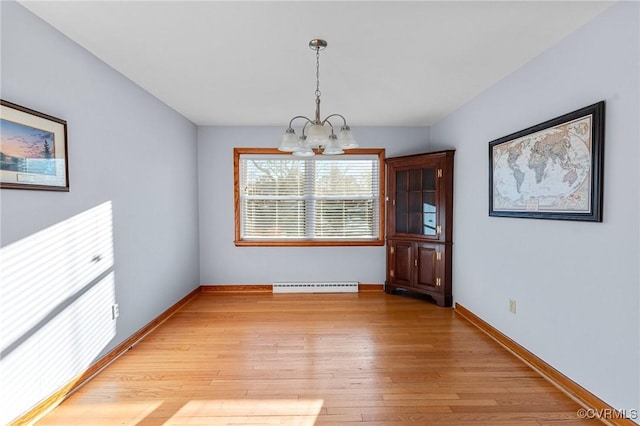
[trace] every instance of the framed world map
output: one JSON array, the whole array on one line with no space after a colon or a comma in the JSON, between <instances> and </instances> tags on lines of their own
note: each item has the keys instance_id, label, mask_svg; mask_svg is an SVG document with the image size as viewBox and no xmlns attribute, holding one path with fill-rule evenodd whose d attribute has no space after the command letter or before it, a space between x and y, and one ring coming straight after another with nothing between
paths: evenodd
<instances>
[{"instance_id":1,"label":"framed world map","mask_svg":"<svg viewBox=\"0 0 640 426\"><path fill-rule=\"evenodd\" d=\"M602 192L605 103L602 101L490 142L489 147L489 215L494 216L586 221L602 222Z\"/></svg>"}]
</instances>

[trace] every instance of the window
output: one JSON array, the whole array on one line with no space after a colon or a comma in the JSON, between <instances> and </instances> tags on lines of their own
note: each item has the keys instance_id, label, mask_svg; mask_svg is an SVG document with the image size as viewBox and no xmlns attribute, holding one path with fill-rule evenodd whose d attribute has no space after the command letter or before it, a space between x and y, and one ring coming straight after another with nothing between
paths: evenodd
<instances>
[{"instance_id":1,"label":"window","mask_svg":"<svg viewBox=\"0 0 640 426\"><path fill-rule=\"evenodd\" d=\"M236 245L276 245L285 246L308 245L383 245L384 213L384 149L355 149L344 155L332 156L297 157L271 149L235 148L234 152L235 194L235 221Z\"/></svg>"}]
</instances>

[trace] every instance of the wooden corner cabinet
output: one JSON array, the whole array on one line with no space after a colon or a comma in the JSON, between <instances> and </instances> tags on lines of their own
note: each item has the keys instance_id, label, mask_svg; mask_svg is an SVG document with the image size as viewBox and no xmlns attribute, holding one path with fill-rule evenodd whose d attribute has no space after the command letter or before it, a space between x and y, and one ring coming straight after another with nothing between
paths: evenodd
<instances>
[{"instance_id":1,"label":"wooden corner cabinet","mask_svg":"<svg viewBox=\"0 0 640 426\"><path fill-rule=\"evenodd\" d=\"M393 294L398 288L429 295L439 306L452 307L452 287L451 283L452 255L453 171L454 149L430 153L390 158L386 160L388 198L386 208L387 227L386 232L387 252L387 261L385 291Z\"/></svg>"}]
</instances>

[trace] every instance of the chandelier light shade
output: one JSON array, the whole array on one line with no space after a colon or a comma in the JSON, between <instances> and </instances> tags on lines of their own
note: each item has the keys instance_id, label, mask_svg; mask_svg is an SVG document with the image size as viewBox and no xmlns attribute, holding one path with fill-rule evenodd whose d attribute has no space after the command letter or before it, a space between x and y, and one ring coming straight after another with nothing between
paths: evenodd
<instances>
[{"instance_id":1,"label":"chandelier light shade","mask_svg":"<svg viewBox=\"0 0 640 426\"><path fill-rule=\"evenodd\" d=\"M347 124L345 117L339 114L332 114L321 120L320 113L320 99L321 93L319 87L319 52L327 46L327 41L319 39L314 39L309 42L309 47L316 52L316 79L315 102L316 106L314 120L304 116L296 116L291 119L288 127L285 131L278 149L284 152L291 152L296 156L313 156L316 152L320 152L324 155L336 155L343 154L345 149L351 149L359 146L353 136L350 128ZM293 128L293 123L297 120L302 121L301 135L299 137ZM343 121L338 131L330 120L338 118Z\"/></svg>"}]
</instances>

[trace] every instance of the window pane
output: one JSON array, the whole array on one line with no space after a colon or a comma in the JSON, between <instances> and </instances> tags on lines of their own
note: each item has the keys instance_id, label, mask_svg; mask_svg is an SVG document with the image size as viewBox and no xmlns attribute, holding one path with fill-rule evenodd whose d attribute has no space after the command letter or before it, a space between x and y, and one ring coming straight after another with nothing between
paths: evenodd
<instances>
[{"instance_id":1,"label":"window pane","mask_svg":"<svg viewBox=\"0 0 640 426\"><path fill-rule=\"evenodd\" d=\"M334 161L328 160L326 161L315 161L315 195L319 197L345 196L354 197L373 197L377 192L377 173L373 173L377 168L377 164L372 160L350 160Z\"/></svg>"},{"instance_id":2,"label":"window pane","mask_svg":"<svg viewBox=\"0 0 640 426\"><path fill-rule=\"evenodd\" d=\"M422 183L422 190L436 190L436 168L423 168L422 171L423 180Z\"/></svg>"},{"instance_id":3,"label":"window pane","mask_svg":"<svg viewBox=\"0 0 640 426\"><path fill-rule=\"evenodd\" d=\"M421 190L421 188L422 174L420 169L413 169L409 170L409 191L417 191Z\"/></svg>"},{"instance_id":4,"label":"window pane","mask_svg":"<svg viewBox=\"0 0 640 426\"><path fill-rule=\"evenodd\" d=\"M315 232L315 237L326 238L369 238L376 233L377 226L377 222L374 216L375 204L372 200L349 200L339 201L321 200L315 202L314 216Z\"/></svg>"},{"instance_id":5,"label":"window pane","mask_svg":"<svg viewBox=\"0 0 640 426\"><path fill-rule=\"evenodd\" d=\"M252 159L245 162L244 186L243 190L246 195L263 196L302 196L304 192L305 163L301 161L285 160L266 160Z\"/></svg>"},{"instance_id":6,"label":"window pane","mask_svg":"<svg viewBox=\"0 0 640 426\"><path fill-rule=\"evenodd\" d=\"M299 201L277 200L270 199L268 200L245 200L244 207L244 230L243 235L248 238L303 238L305 235L305 205L304 201Z\"/></svg>"},{"instance_id":7,"label":"window pane","mask_svg":"<svg viewBox=\"0 0 640 426\"><path fill-rule=\"evenodd\" d=\"M424 215L423 226L423 235L436 235L436 225L437 215L435 197L435 191L423 191L423 211Z\"/></svg>"}]
</instances>

